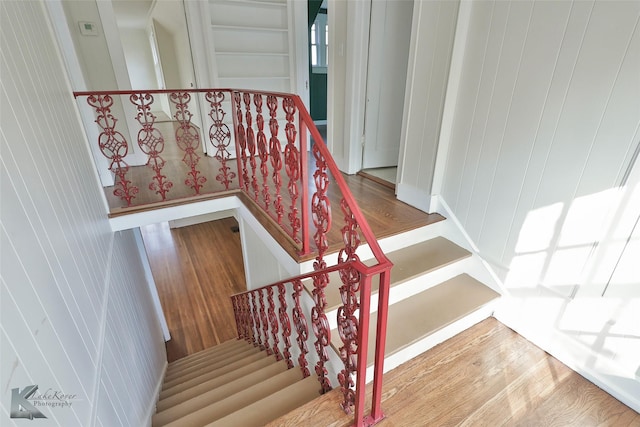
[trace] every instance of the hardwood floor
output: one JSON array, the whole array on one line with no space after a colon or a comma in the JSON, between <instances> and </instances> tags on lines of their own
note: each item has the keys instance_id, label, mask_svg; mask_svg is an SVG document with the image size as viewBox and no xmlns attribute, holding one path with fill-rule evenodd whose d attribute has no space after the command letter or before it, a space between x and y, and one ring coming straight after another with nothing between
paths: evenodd
<instances>
[{"instance_id":1,"label":"hardwood floor","mask_svg":"<svg viewBox=\"0 0 640 427\"><path fill-rule=\"evenodd\" d=\"M235 321L230 299L230 295L246 290L246 286L239 233L232 231L232 227L237 227L237 222L234 217L170 230L168 222L141 227L143 238L153 274L172 339L167 344L167 354L169 363L173 361L236 337Z\"/></svg>"},{"instance_id":2,"label":"hardwood floor","mask_svg":"<svg viewBox=\"0 0 640 427\"><path fill-rule=\"evenodd\" d=\"M381 427L420 426L607 426L623 427L640 426L640 414L627 407L495 319L490 318L391 371L385 375L383 387L383 408L386 418L377 425ZM339 389L329 393L273 422L268 426L348 426L353 420L338 409L341 396Z\"/></svg>"}]
</instances>

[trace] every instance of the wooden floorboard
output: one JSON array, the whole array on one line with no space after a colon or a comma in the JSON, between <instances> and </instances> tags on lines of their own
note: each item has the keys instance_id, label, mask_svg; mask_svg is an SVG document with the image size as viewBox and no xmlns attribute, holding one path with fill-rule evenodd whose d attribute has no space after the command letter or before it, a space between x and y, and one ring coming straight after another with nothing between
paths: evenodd
<instances>
[{"instance_id":1,"label":"wooden floorboard","mask_svg":"<svg viewBox=\"0 0 640 427\"><path fill-rule=\"evenodd\" d=\"M400 366L385 375L383 389L383 408L386 418L377 425L382 427L421 426L596 426L640 427L640 415L594 385L546 353L494 319L490 318ZM335 390L273 422L269 427L311 425L348 427L353 420L339 409L340 390Z\"/></svg>"},{"instance_id":2,"label":"wooden floorboard","mask_svg":"<svg viewBox=\"0 0 640 427\"><path fill-rule=\"evenodd\" d=\"M246 290L246 286L239 233L231 230L238 225L234 218L219 220L170 230L168 222L141 227L142 234L153 274L172 339L167 344L167 353L169 362L176 360L236 337L235 321L229 295Z\"/></svg>"}]
</instances>

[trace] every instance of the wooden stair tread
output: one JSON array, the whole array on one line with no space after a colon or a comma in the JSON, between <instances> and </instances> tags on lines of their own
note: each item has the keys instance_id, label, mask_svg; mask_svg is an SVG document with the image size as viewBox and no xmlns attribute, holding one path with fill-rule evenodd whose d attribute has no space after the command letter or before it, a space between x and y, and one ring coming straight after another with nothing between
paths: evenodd
<instances>
[{"instance_id":1,"label":"wooden stair tread","mask_svg":"<svg viewBox=\"0 0 640 427\"><path fill-rule=\"evenodd\" d=\"M412 245L386 254L394 266L391 271L390 282L391 287L396 286L418 276L422 275L471 256L470 252L443 237L436 237L429 240ZM331 272L329 285L325 290L327 305L326 312L336 309L342 304L339 289L342 284L338 272ZM313 289L313 283L310 279L303 283L310 294ZM372 280L372 293L377 293L379 284L377 280ZM375 259L362 261L367 265L375 265Z\"/></svg>"},{"instance_id":2,"label":"wooden stair tread","mask_svg":"<svg viewBox=\"0 0 640 427\"><path fill-rule=\"evenodd\" d=\"M165 376L165 382L170 382L178 378L185 378L190 375L195 371L204 372L208 370L216 369L227 364L231 361L250 356L252 354L259 353L262 351L257 347L249 345L246 347L240 347L235 351L231 351L219 354L214 354L209 357L202 357L189 364L184 365L167 372Z\"/></svg>"},{"instance_id":3,"label":"wooden stair tread","mask_svg":"<svg viewBox=\"0 0 640 427\"><path fill-rule=\"evenodd\" d=\"M171 390L172 392L161 395L156 408L157 412L161 411L206 392L245 376L263 370L274 375L287 370L286 362L279 362L272 358L264 358L256 361L210 379L181 390Z\"/></svg>"},{"instance_id":4,"label":"wooden stair tread","mask_svg":"<svg viewBox=\"0 0 640 427\"><path fill-rule=\"evenodd\" d=\"M242 427L263 426L267 423L305 404L320 396L319 392L320 386L316 377L312 375L297 382L262 399L224 417L208 424L209 427Z\"/></svg>"},{"instance_id":5,"label":"wooden stair tread","mask_svg":"<svg viewBox=\"0 0 640 427\"><path fill-rule=\"evenodd\" d=\"M255 402L276 394L301 380L302 374L299 368L292 368L271 377L263 381L256 383L235 393L230 392L224 393L226 397L204 407L190 411L185 415L166 423L162 422L165 419L171 419L172 412L172 408L165 410L162 414L158 414L153 418L157 421L152 426L190 427L201 426L212 421L226 416L236 411L244 411ZM178 412L183 413L184 406L177 408ZM229 390L231 390L231 384L228 384Z\"/></svg>"},{"instance_id":6,"label":"wooden stair tread","mask_svg":"<svg viewBox=\"0 0 640 427\"><path fill-rule=\"evenodd\" d=\"M394 304L389 307L385 356L391 355L473 312L493 300L499 297L499 294L467 274L461 274L440 284ZM371 314L369 334L369 365L373 363L373 354L375 347L375 330L377 319L377 311ZM332 331L332 346L338 350L342 344L337 328Z\"/></svg>"},{"instance_id":7,"label":"wooden stair tread","mask_svg":"<svg viewBox=\"0 0 640 427\"><path fill-rule=\"evenodd\" d=\"M200 372L196 372L189 375L188 378L179 378L163 385L163 389L161 393L161 397L164 397L162 393L173 394L214 378L218 376L254 362L263 358L265 356L261 353L252 353L250 356L230 362L216 369L211 370L207 369Z\"/></svg>"}]
</instances>

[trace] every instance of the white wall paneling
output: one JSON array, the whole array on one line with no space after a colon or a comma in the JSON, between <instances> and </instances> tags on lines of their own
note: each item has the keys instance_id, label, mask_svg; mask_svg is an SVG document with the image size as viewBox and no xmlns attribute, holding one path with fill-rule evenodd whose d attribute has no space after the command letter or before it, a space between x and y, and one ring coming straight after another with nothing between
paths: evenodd
<instances>
[{"instance_id":1,"label":"white wall paneling","mask_svg":"<svg viewBox=\"0 0 640 427\"><path fill-rule=\"evenodd\" d=\"M149 38L148 34L144 28L120 28L121 39L132 89L158 89L157 79L155 73Z\"/></svg>"},{"instance_id":2,"label":"white wall paneling","mask_svg":"<svg viewBox=\"0 0 640 427\"><path fill-rule=\"evenodd\" d=\"M430 199L433 175L447 87L452 90L454 84L448 84L449 70L452 59L452 48L456 32L459 1L446 1L428 2L416 1L414 7L412 30L404 105L397 190L398 199L426 211L430 211ZM458 34L462 33L463 27L458 26ZM462 35L455 41L460 45ZM471 7L468 3L461 7Z\"/></svg>"},{"instance_id":3,"label":"white wall paneling","mask_svg":"<svg viewBox=\"0 0 640 427\"><path fill-rule=\"evenodd\" d=\"M633 254L636 239L631 232L640 212L635 196L637 183L623 181L626 171L638 169L631 164L638 143L640 123L640 3L619 1L604 2L486 1L471 4L462 71L455 87L457 94L446 156L446 166L440 177L442 196L484 259L491 264L510 294L498 314L499 318L636 409L640 380L637 360L640 320L636 306L640 296L640 272L624 273L627 246ZM612 279L611 292L602 292Z\"/></svg>"},{"instance_id":4,"label":"white wall paneling","mask_svg":"<svg viewBox=\"0 0 640 427\"><path fill-rule=\"evenodd\" d=\"M12 389L37 384L41 393L49 389L77 395L68 408L43 407L42 411L53 424L69 426L124 425L138 426L147 424L166 361L161 330L156 319L133 237L130 231L115 234L111 232L97 175L94 170L67 76L43 2L1 2L1 91L0 162L2 203L0 207L1 282L0 371L2 417L9 413Z\"/></svg>"}]
</instances>

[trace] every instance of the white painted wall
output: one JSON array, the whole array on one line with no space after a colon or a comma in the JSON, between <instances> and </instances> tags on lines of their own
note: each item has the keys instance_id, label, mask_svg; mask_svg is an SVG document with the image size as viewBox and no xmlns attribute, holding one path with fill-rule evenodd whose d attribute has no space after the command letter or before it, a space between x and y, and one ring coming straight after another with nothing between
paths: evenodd
<instances>
[{"instance_id":1,"label":"white painted wall","mask_svg":"<svg viewBox=\"0 0 640 427\"><path fill-rule=\"evenodd\" d=\"M345 85L346 65L346 49L345 42L348 19L346 11L347 7L346 2L335 0L328 0L329 4L328 8L333 12L328 15L331 40L336 40L335 48L329 50L329 60L331 65L328 70L327 81L327 139L326 143L338 166L341 170L345 170L348 159L344 152L344 137L343 130L345 125L344 96L346 89Z\"/></svg>"},{"instance_id":2,"label":"white painted wall","mask_svg":"<svg viewBox=\"0 0 640 427\"><path fill-rule=\"evenodd\" d=\"M334 0L329 0L329 19L330 43L336 44L333 49L329 48L330 64L328 75L328 103L327 110L328 132L328 147L341 171L351 174L357 173L361 169L362 159L362 145L364 126L368 42L369 38L369 19L371 7L371 1L350 2Z\"/></svg>"},{"instance_id":3,"label":"white painted wall","mask_svg":"<svg viewBox=\"0 0 640 427\"><path fill-rule=\"evenodd\" d=\"M164 77L164 81L167 89L181 88L181 80L177 57L172 33L161 23L154 19L153 24L159 51L160 60L162 64L162 68Z\"/></svg>"},{"instance_id":4,"label":"white painted wall","mask_svg":"<svg viewBox=\"0 0 640 427\"><path fill-rule=\"evenodd\" d=\"M86 87L79 88L72 82L73 89L93 91L106 90L131 90L131 85L128 75L118 28L115 19L115 15L109 2L97 2L97 0L62 2L71 36L86 85ZM128 155L125 159L129 165L135 165L146 164L147 156L138 148L135 138L139 129L139 125L135 120L136 109L128 101L123 103L121 98L115 98L112 112L119 120L115 128L121 132L129 143ZM97 36L92 36L81 35L79 27L79 22L87 22L94 23L97 28ZM85 126L97 127L94 123L85 123ZM81 98L77 102L86 103L86 98ZM95 139L91 144L98 144ZM59 43L66 43L63 39Z\"/></svg>"},{"instance_id":5,"label":"white painted wall","mask_svg":"<svg viewBox=\"0 0 640 427\"><path fill-rule=\"evenodd\" d=\"M430 198L437 150L440 133L457 21L459 1L416 1L414 6L406 89L404 96L404 109L397 183L396 190L398 199L427 212L431 211Z\"/></svg>"},{"instance_id":6,"label":"white painted wall","mask_svg":"<svg viewBox=\"0 0 640 427\"><path fill-rule=\"evenodd\" d=\"M9 419L11 389L36 384L42 392L49 389L77 395L70 408L46 408L42 410L51 425L79 426L148 425L166 360L161 330L155 315L132 231L111 232L101 189L91 161L87 143L73 99L70 85L42 2L1 2L0 44L2 49L1 74L2 108L0 142L1 179L0 242L2 254L0 296L0 381L3 385L0 400L0 415L3 426Z\"/></svg>"},{"instance_id":7,"label":"white painted wall","mask_svg":"<svg viewBox=\"0 0 640 427\"><path fill-rule=\"evenodd\" d=\"M527 1L521 2L483 1L472 4L462 68L448 150L442 181L442 196L486 260L492 265L510 293L497 317L636 409L640 406L640 365L636 356L640 353L640 269L629 273L623 295L593 292L607 284L593 278L600 274L605 283L615 271L615 263L597 255L604 246L618 255L631 233L628 218L638 219L640 203L634 202L638 184L631 180L623 183L640 140L640 2L565 2ZM616 235L623 223L627 230Z\"/></svg>"},{"instance_id":8,"label":"white painted wall","mask_svg":"<svg viewBox=\"0 0 640 427\"><path fill-rule=\"evenodd\" d=\"M248 209L241 204L237 217L240 228L244 267L247 289L255 289L267 285L301 274L300 267L284 250L252 215Z\"/></svg>"},{"instance_id":9,"label":"white painted wall","mask_svg":"<svg viewBox=\"0 0 640 427\"><path fill-rule=\"evenodd\" d=\"M149 39L145 29L129 28L120 27L120 33L132 89L158 89Z\"/></svg>"}]
</instances>

